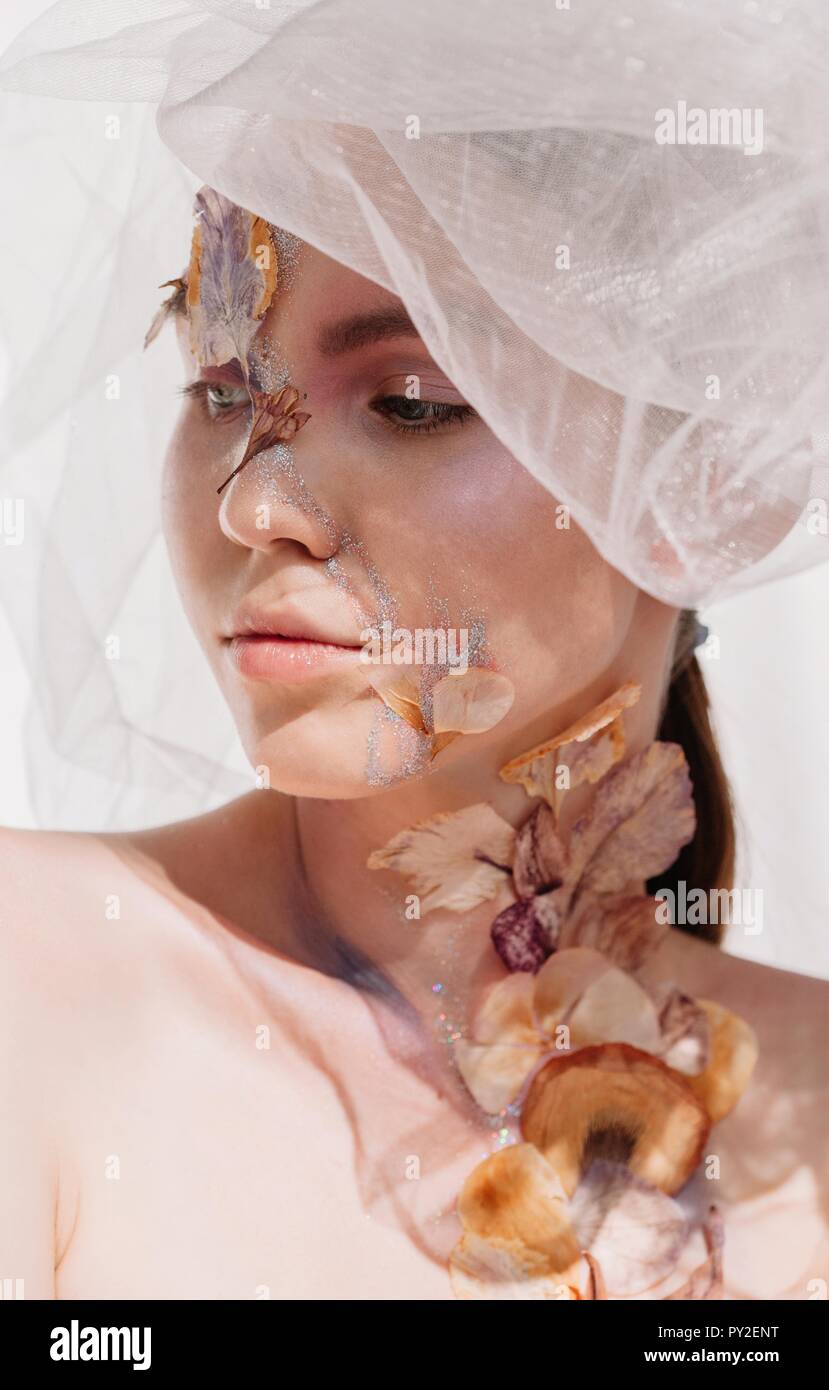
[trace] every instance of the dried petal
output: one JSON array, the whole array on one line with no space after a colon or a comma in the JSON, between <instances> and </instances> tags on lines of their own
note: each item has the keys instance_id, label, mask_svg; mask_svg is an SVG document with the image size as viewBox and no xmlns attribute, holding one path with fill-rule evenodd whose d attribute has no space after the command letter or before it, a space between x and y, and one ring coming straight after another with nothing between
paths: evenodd
<instances>
[{"instance_id":1,"label":"dried petal","mask_svg":"<svg viewBox=\"0 0 829 1390\"><path fill-rule=\"evenodd\" d=\"M534 1023L532 1011L533 979L528 973L509 975L489 989L472 1022L469 1038L456 1042L454 1052L458 1069L468 1089L480 1107L489 1114L498 1114L518 1096L527 1078L541 1055L541 1041Z\"/></svg>"},{"instance_id":2,"label":"dried petal","mask_svg":"<svg viewBox=\"0 0 829 1390\"><path fill-rule=\"evenodd\" d=\"M470 1038L479 1043L505 1043L533 1045L537 1042L537 1031L533 1010L533 998L536 982L526 972L506 976L487 990L473 1017L470 1029Z\"/></svg>"},{"instance_id":3,"label":"dried petal","mask_svg":"<svg viewBox=\"0 0 829 1390\"><path fill-rule=\"evenodd\" d=\"M162 284L159 288L172 287L175 293L164 300L156 312L145 336L143 345L145 349L155 340L169 315L177 312L183 305L186 293L187 285L185 280L181 278L176 278Z\"/></svg>"},{"instance_id":4,"label":"dried petal","mask_svg":"<svg viewBox=\"0 0 829 1390\"><path fill-rule=\"evenodd\" d=\"M598 1157L625 1162L632 1172L671 1195L680 1189L698 1166L710 1128L709 1116L686 1080L650 1054L620 1042L580 1048L547 1061L533 1078L521 1113L522 1137L539 1148L557 1172L568 1195L575 1191L581 1172Z\"/></svg>"},{"instance_id":5,"label":"dried petal","mask_svg":"<svg viewBox=\"0 0 829 1390\"><path fill-rule=\"evenodd\" d=\"M589 949L575 948L556 951L541 968L536 977L532 1005L537 1029L541 1034L552 1037L558 1024L563 1021L591 984L607 972L610 967L608 960L597 952Z\"/></svg>"},{"instance_id":6,"label":"dried petal","mask_svg":"<svg viewBox=\"0 0 829 1390\"><path fill-rule=\"evenodd\" d=\"M625 1297L646 1291L671 1273L678 1260L688 1235L688 1222L678 1204L663 1192L635 1175L625 1165L596 1159L579 1182L570 1204L570 1217L580 1245L588 1249L600 1263L608 1295Z\"/></svg>"},{"instance_id":7,"label":"dried petal","mask_svg":"<svg viewBox=\"0 0 829 1390\"><path fill-rule=\"evenodd\" d=\"M573 872L584 866L580 888L600 893L620 893L634 881L649 878L671 866L682 846L694 836L695 816L690 780L683 750L678 744L655 742L609 774L585 816L574 826L570 847Z\"/></svg>"},{"instance_id":8,"label":"dried petal","mask_svg":"<svg viewBox=\"0 0 829 1390\"><path fill-rule=\"evenodd\" d=\"M197 221L193 236L186 299L190 323L190 342L194 354L202 365L220 365L237 358L247 379L248 353L275 291L278 276L276 251L267 224L208 187L204 187L196 194L195 209Z\"/></svg>"},{"instance_id":9,"label":"dried petal","mask_svg":"<svg viewBox=\"0 0 829 1390\"><path fill-rule=\"evenodd\" d=\"M590 982L566 1019L572 1049L595 1043L612 1042L628 1043L647 1052L657 1052L661 1041L658 1013L648 994L631 976L606 962L606 970Z\"/></svg>"},{"instance_id":10,"label":"dried petal","mask_svg":"<svg viewBox=\"0 0 829 1390\"><path fill-rule=\"evenodd\" d=\"M556 768L559 763L568 765L570 789L585 780L593 782L604 776L608 767L623 755L624 739L619 719L623 711L637 702L641 694L641 686L629 682L557 736L538 745L508 762L500 771L501 778L507 782L520 783L531 797L541 796L557 814L563 792L556 785ZM594 737L609 726L608 734L597 741ZM588 745L595 740L593 747L578 748L577 745Z\"/></svg>"},{"instance_id":11,"label":"dried petal","mask_svg":"<svg viewBox=\"0 0 829 1390\"><path fill-rule=\"evenodd\" d=\"M527 1249L518 1242L489 1242L471 1233L462 1237L450 1256L449 1269L453 1291L457 1300L468 1301L519 1300L573 1301L580 1299L579 1284L588 1281L581 1272L581 1265L586 1266L586 1260L576 1263L569 1275L573 1283L565 1282L564 1276L550 1269L548 1260L543 1256Z\"/></svg>"},{"instance_id":12,"label":"dried petal","mask_svg":"<svg viewBox=\"0 0 829 1390\"><path fill-rule=\"evenodd\" d=\"M477 1165L465 1182L458 1199L457 1212L466 1233L471 1232L488 1241L517 1242L527 1250L543 1256L549 1263L549 1270L564 1273L579 1259L580 1249L571 1225L565 1192L555 1171L532 1144L522 1143L508 1146L490 1155Z\"/></svg>"},{"instance_id":13,"label":"dried petal","mask_svg":"<svg viewBox=\"0 0 829 1390\"><path fill-rule=\"evenodd\" d=\"M558 948L561 929L566 917L570 898L568 886L564 885L560 888L546 893L537 894L532 900L535 920L544 933L548 944L546 955Z\"/></svg>"},{"instance_id":14,"label":"dried petal","mask_svg":"<svg viewBox=\"0 0 829 1390\"><path fill-rule=\"evenodd\" d=\"M567 850L557 834L553 812L546 804L540 804L517 831L516 848L513 871L516 890L519 896L528 897L540 892L549 891L562 883L567 865Z\"/></svg>"},{"instance_id":15,"label":"dried petal","mask_svg":"<svg viewBox=\"0 0 829 1390\"><path fill-rule=\"evenodd\" d=\"M469 1092L479 1107L486 1113L492 1115L500 1114L519 1097L527 1079L543 1054L539 1039L535 1034L533 1044L481 1044L463 1039L456 1042L454 1052L458 1071Z\"/></svg>"},{"instance_id":16,"label":"dried petal","mask_svg":"<svg viewBox=\"0 0 829 1390\"><path fill-rule=\"evenodd\" d=\"M713 1124L727 1115L736 1105L749 1083L757 1060L759 1048L756 1034L747 1022L715 1002L698 998L697 1003L708 1015L710 1028L709 1061L702 1074L687 1079L707 1111Z\"/></svg>"},{"instance_id":17,"label":"dried petal","mask_svg":"<svg viewBox=\"0 0 829 1390\"><path fill-rule=\"evenodd\" d=\"M367 861L368 869L391 869L410 879L414 889L421 897L421 914L440 908L456 911L465 911L494 896L505 883L509 874L514 846L515 830L486 803L479 803L456 812L439 814L397 834L383 847L372 852Z\"/></svg>"},{"instance_id":18,"label":"dried petal","mask_svg":"<svg viewBox=\"0 0 829 1390\"><path fill-rule=\"evenodd\" d=\"M710 1028L708 1015L699 1003L676 987L663 983L656 990L652 989L650 994L659 1008L660 1043L656 1050L666 1065L689 1076L700 1074L706 1066L709 1058Z\"/></svg>"},{"instance_id":19,"label":"dried petal","mask_svg":"<svg viewBox=\"0 0 829 1390\"><path fill-rule=\"evenodd\" d=\"M547 930L537 916L536 905L542 900L538 898L520 899L500 912L492 922L491 935L495 949L508 970L536 972L552 951Z\"/></svg>"},{"instance_id":20,"label":"dried petal","mask_svg":"<svg viewBox=\"0 0 829 1390\"><path fill-rule=\"evenodd\" d=\"M657 899L640 895L610 895L599 897L593 894L580 892L576 907L563 924L558 949L587 946L601 952L619 968L634 973L639 970L668 934L669 926L656 919Z\"/></svg>"},{"instance_id":21,"label":"dried petal","mask_svg":"<svg viewBox=\"0 0 829 1390\"><path fill-rule=\"evenodd\" d=\"M295 407L299 399L299 392L293 387L285 386L275 395L248 388L254 403L254 415L247 443L241 461L217 490L219 494L253 457L280 442L291 438L311 417L309 413L297 411Z\"/></svg>"},{"instance_id":22,"label":"dried petal","mask_svg":"<svg viewBox=\"0 0 829 1390\"><path fill-rule=\"evenodd\" d=\"M368 678L369 685L380 697L387 706L419 732L427 733L420 706L418 688L410 677L402 673L396 668L388 666L372 666Z\"/></svg>"},{"instance_id":23,"label":"dried petal","mask_svg":"<svg viewBox=\"0 0 829 1390\"><path fill-rule=\"evenodd\" d=\"M724 1240L724 1225L721 1213L716 1206L712 1204L704 1230L705 1239L709 1254L707 1260L694 1271L684 1285L665 1297L664 1301L678 1300L689 1301L704 1301L721 1300L725 1298L723 1282L722 1259Z\"/></svg>"},{"instance_id":24,"label":"dried petal","mask_svg":"<svg viewBox=\"0 0 829 1390\"><path fill-rule=\"evenodd\" d=\"M586 1297L595 1301L607 1300L607 1291L601 1267L593 1254L585 1249L583 1253L590 1270L590 1286Z\"/></svg>"},{"instance_id":25,"label":"dried petal","mask_svg":"<svg viewBox=\"0 0 829 1390\"><path fill-rule=\"evenodd\" d=\"M558 752L557 762L568 769L567 788L555 787L555 811L557 816L566 791L586 782L594 784L603 778L614 764L622 758L625 748L625 741L621 722L618 718L605 730L591 737L585 742L575 741L562 745Z\"/></svg>"},{"instance_id":26,"label":"dried petal","mask_svg":"<svg viewBox=\"0 0 829 1390\"><path fill-rule=\"evenodd\" d=\"M448 732L477 733L488 731L504 718L514 702L514 687L507 677L482 667L469 667L465 673L448 675L437 681L432 690L433 729L435 734Z\"/></svg>"},{"instance_id":27,"label":"dried petal","mask_svg":"<svg viewBox=\"0 0 829 1390\"><path fill-rule=\"evenodd\" d=\"M270 305L276 290L278 281L278 257L270 224L263 218L250 214L250 229L248 251L248 257L256 264L262 275L261 295L253 308L253 317L258 320L262 319Z\"/></svg>"}]
</instances>

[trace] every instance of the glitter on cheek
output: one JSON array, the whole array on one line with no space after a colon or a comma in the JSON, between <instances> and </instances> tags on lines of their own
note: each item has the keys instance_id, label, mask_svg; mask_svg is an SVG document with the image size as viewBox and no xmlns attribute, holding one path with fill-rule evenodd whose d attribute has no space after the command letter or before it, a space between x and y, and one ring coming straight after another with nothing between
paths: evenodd
<instances>
[{"instance_id":1,"label":"glitter on cheek","mask_svg":"<svg viewBox=\"0 0 829 1390\"><path fill-rule=\"evenodd\" d=\"M454 615L450 601L437 591L437 584L434 575L430 574L427 580L427 601L428 625L448 633L450 629L466 633L466 659L468 666L488 666L493 663L487 640L486 620L482 613L472 609L465 600ZM424 720L429 729L433 725L433 707L432 692L435 685L453 670L448 661L422 667L420 674L420 696L419 701ZM460 591L465 597L469 592L469 585L464 580Z\"/></svg>"},{"instance_id":2,"label":"glitter on cheek","mask_svg":"<svg viewBox=\"0 0 829 1390\"><path fill-rule=\"evenodd\" d=\"M358 598L352 581L349 577L342 563L336 555L326 558L325 565L326 571L334 583L344 592L351 602L361 629L371 626L371 617Z\"/></svg>"},{"instance_id":3,"label":"glitter on cheek","mask_svg":"<svg viewBox=\"0 0 829 1390\"><path fill-rule=\"evenodd\" d=\"M366 779L369 785L389 787L422 772L428 767L431 757L431 740L429 736L418 732L383 704L375 703L372 726L367 737L367 752Z\"/></svg>"}]
</instances>

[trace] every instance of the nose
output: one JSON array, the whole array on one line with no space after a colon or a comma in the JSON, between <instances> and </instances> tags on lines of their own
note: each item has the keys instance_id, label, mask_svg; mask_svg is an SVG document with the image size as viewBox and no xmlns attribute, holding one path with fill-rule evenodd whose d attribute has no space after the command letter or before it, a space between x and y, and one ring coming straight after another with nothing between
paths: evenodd
<instances>
[{"instance_id":1,"label":"nose","mask_svg":"<svg viewBox=\"0 0 829 1390\"><path fill-rule=\"evenodd\" d=\"M218 515L219 525L225 536L234 543L249 549L266 550L278 540L292 540L303 546L313 558L327 559L335 555L340 543L338 528L331 517L310 492L298 468L293 447L280 443L251 459L223 491Z\"/></svg>"}]
</instances>

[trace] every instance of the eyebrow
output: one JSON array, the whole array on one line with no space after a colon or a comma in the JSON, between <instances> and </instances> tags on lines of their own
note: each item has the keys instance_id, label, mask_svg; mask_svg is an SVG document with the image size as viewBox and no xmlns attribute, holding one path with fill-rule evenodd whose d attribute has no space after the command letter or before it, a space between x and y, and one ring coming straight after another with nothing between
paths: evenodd
<instances>
[{"instance_id":1,"label":"eyebrow","mask_svg":"<svg viewBox=\"0 0 829 1390\"><path fill-rule=\"evenodd\" d=\"M348 317L325 326L318 335L317 348L322 356L335 357L391 338L403 336L421 339L419 332L402 305ZM176 316L187 316L185 292L181 291L170 298L170 311Z\"/></svg>"},{"instance_id":2,"label":"eyebrow","mask_svg":"<svg viewBox=\"0 0 829 1390\"><path fill-rule=\"evenodd\" d=\"M340 355L394 337L403 336L421 338L419 333L404 307L400 305L377 311L352 316L328 325L318 334L317 347L321 355L330 357Z\"/></svg>"}]
</instances>

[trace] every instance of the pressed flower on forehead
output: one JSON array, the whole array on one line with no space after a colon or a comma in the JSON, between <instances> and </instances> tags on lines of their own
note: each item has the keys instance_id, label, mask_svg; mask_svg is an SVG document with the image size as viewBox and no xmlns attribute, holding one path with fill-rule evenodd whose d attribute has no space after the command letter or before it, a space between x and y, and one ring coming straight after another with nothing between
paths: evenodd
<instances>
[{"instance_id":1,"label":"pressed flower on forehead","mask_svg":"<svg viewBox=\"0 0 829 1390\"><path fill-rule=\"evenodd\" d=\"M270 223L235 204L207 186L197 193L194 210L196 220L186 276L167 282L175 291L159 308L145 338L145 347L154 340L170 313L186 313L190 347L200 366L221 366L237 361L253 407L253 419L242 459L217 491L221 492L253 457L280 442L288 441L310 418L310 413L298 410L299 390L285 383L276 392L265 389L256 372L253 348L280 281L278 255Z\"/></svg>"},{"instance_id":2,"label":"pressed flower on forehead","mask_svg":"<svg viewBox=\"0 0 829 1390\"><path fill-rule=\"evenodd\" d=\"M193 233L186 294L190 342L193 353L202 366L222 365L234 359L238 360L247 378L251 348L274 296L278 282L278 259L269 224L205 186L196 196L195 209L196 222Z\"/></svg>"}]
</instances>

